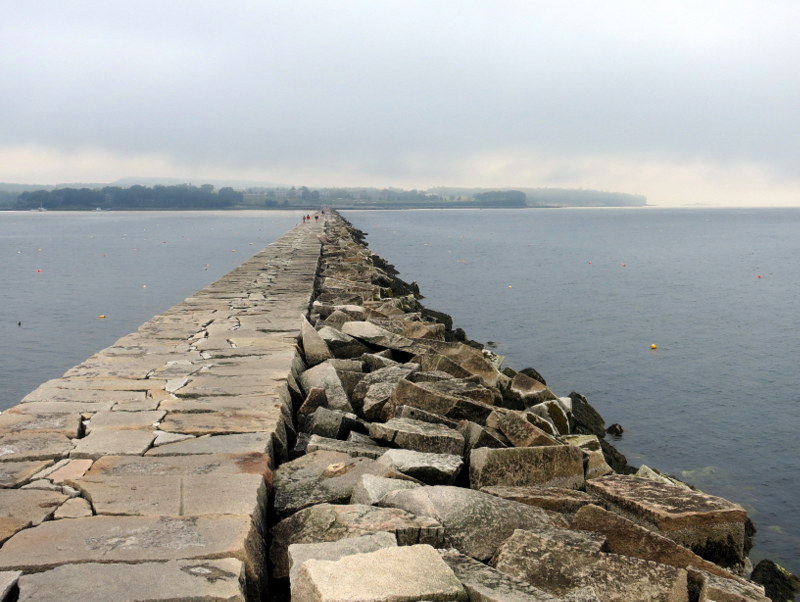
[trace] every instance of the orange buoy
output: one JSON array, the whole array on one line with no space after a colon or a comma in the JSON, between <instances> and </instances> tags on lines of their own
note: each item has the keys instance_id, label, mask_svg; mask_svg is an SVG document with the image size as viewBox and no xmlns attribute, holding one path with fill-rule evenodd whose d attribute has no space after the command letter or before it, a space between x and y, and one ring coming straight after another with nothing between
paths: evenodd
<instances>
[{"instance_id":1,"label":"orange buoy","mask_svg":"<svg viewBox=\"0 0 800 602\"><path fill-rule=\"evenodd\" d=\"M103 314L102 314L98 316L98 319L104 319L107 317Z\"/></svg>"},{"instance_id":2,"label":"orange buoy","mask_svg":"<svg viewBox=\"0 0 800 602\"><path fill-rule=\"evenodd\" d=\"M655 344L651 344L650 348L652 349L650 350L655 350L657 349L657 345Z\"/></svg>"}]
</instances>

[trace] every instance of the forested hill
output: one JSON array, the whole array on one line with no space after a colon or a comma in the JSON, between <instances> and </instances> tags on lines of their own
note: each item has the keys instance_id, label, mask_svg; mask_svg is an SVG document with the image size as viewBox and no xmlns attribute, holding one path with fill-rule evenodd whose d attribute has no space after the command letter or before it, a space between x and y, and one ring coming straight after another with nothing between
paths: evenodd
<instances>
[{"instance_id":1,"label":"forested hill","mask_svg":"<svg viewBox=\"0 0 800 602\"><path fill-rule=\"evenodd\" d=\"M502 189L502 191L510 192L517 191L525 194L527 206L532 207L633 207L646 205L646 196L619 192L610 192L587 189L543 188L527 188L523 187L510 190ZM438 187L429 190L429 192L446 197L458 197L475 196L487 193L491 189L469 188ZM491 193L500 192L495 190Z\"/></svg>"},{"instance_id":2,"label":"forested hill","mask_svg":"<svg viewBox=\"0 0 800 602\"><path fill-rule=\"evenodd\" d=\"M253 186L238 190L228 185L217 190L211 183L198 186L189 184L144 186L139 184L126 187L115 185L79 185L75 187L43 187L39 189L26 185L0 184L0 208L23 210L70 210L235 209L287 209L310 210L326 207L338 209L466 208L588 207L624 207L645 206L645 196L583 189L527 188L510 189L452 188L414 189L354 187L342 188L328 188Z\"/></svg>"}]
</instances>

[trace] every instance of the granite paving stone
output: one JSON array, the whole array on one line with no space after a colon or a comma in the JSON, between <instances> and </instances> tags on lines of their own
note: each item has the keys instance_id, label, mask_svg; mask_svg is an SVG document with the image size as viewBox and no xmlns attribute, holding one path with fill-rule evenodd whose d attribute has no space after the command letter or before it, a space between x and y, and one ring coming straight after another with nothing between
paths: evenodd
<instances>
[{"instance_id":1,"label":"granite paving stone","mask_svg":"<svg viewBox=\"0 0 800 602\"><path fill-rule=\"evenodd\" d=\"M145 455L152 456L160 456L229 453L264 453L272 455L273 441L272 434L259 432L257 433L249 433L226 435L207 435L164 445L148 450Z\"/></svg>"},{"instance_id":2,"label":"granite paving stone","mask_svg":"<svg viewBox=\"0 0 800 602\"><path fill-rule=\"evenodd\" d=\"M52 515L55 510L69 497L60 492L29 489L2 489L0 493L0 542L4 541L22 529L33 525L37 525Z\"/></svg>"},{"instance_id":3,"label":"granite paving stone","mask_svg":"<svg viewBox=\"0 0 800 602\"><path fill-rule=\"evenodd\" d=\"M73 450L73 443L69 438L62 434L54 432L40 432L12 433L0 432L0 462L21 461L50 460L65 457Z\"/></svg>"},{"instance_id":4,"label":"granite paving stone","mask_svg":"<svg viewBox=\"0 0 800 602\"><path fill-rule=\"evenodd\" d=\"M164 416L166 412L157 410L155 411L102 411L95 414L89 421L86 427L86 432L90 434L101 429L113 429L117 430L136 429L152 430Z\"/></svg>"},{"instance_id":5,"label":"granite paving stone","mask_svg":"<svg viewBox=\"0 0 800 602\"><path fill-rule=\"evenodd\" d=\"M127 429L120 430L108 428L95 430L87 436L76 441L75 447L69 456L73 458L90 458L95 459L105 455L141 455L150 447L155 436L151 430Z\"/></svg>"},{"instance_id":6,"label":"granite paving stone","mask_svg":"<svg viewBox=\"0 0 800 602\"><path fill-rule=\"evenodd\" d=\"M34 461L12 462L0 462L0 488L13 488L25 483L35 475L53 464L53 460L36 460Z\"/></svg>"},{"instance_id":7,"label":"granite paving stone","mask_svg":"<svg viewBox=\"0 0 800 602\"><path fill-rule=\"evenodd\" d=\"M16 585L19 577L22 575L21 571L2 571L0 574L0 600L6 600L8 596Z\"/></svg>"},{"instance_id":8,"label":"granite paving stone","mask_svg":"<svg viewBox=\"0 0 800 602\"><path fill-rule=\"evenodd\" d=\"M177 560L165 562L149 562L134 564L108 564L92 563L64 565L47 571L25 575L19 581L19 602L84 602L88 600L97 600L100 592L105 600L135 600L160 601L191 600L195 602L246 602L244 566L241 560L232 557L210 560Z\"/></svg>"}]
</instances>

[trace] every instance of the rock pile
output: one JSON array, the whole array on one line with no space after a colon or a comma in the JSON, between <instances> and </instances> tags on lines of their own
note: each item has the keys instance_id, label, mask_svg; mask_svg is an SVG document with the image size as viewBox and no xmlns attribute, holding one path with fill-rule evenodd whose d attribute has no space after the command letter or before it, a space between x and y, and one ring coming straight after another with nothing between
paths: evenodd
<instances>
[{"instance_id":1,"label":"rock pile","mask_svg":"<svg viewBox=\"0 0 800 602\"><path fill-rule=\"evenodd\" d=\"M515 371L501 366L502 359L453 331L448 317L422 307L416 285L401 281L393 268L363 245L363 234L334 213L326 223L316 297L300 334L307 369L290 386L298 433L289 459L274 471L275 515L270 552L273 592L282 579L295 602L339 600L421 600L540 601L561 600L766 601L763 588L742 578L748 562L750 524L742 506L683 486L653 472L656 480L632 474L623 457L603 439L605 425L583 396L558 397L535 370Z\"/></svg>"}]
</instances>

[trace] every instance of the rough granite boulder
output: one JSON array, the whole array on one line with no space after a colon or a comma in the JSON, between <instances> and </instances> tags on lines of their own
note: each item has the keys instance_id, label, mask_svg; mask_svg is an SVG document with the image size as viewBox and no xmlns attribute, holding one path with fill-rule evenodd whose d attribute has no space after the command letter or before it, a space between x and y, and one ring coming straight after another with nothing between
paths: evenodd
<instances>
[{"instance_id":1,"label":"rough granite boulder","mask_svg":"<svg viewBox=\"0 0 800 602\"><path fill-rule=\"evenodd\" d=\"M386 548L369 553L348 555L336 561L316 560L307 560L298 571L292 583L292 599L298 602L333 602L349 600L367 600L377 602L402 602L419 600L460 601L466 602L469 597L458 579L434 548L428 545L415 545L410 547Z\"/></svg>"},{"instance_id":2,"label":"rough granite boulder","mask_svg":"<svg viewBox=\"0 0 800 602\"><path fill-rule=\"evenodd\" d=\"M441 454L418 452L413 450L397 449L392 449L385 452L377 461L429 485L454 485L464 464L460 455Z\"/></svg>"},{"instance_id":3,"label":"rough granite boulder","mask_svg":"<svg viewBox=\"0 0 800 602\"><path fill-rule=\"evenodd\" d=\"M326 325L318 330L318 334L328 347L334 357L339 358L351 358L358 357L365 353L369 353L370 349L365 345L356 339L350 336L345 334L339 330Z\"/></svg>"},{"instance_id":4,"label":"rough granite boulder","mask_svg":"<svg viewBox=\"0 0 800 602\"><path fill-rule=\"evenodd\" d=\"M556 395L543 383L521 372L513 376L507 387L503 387L503 405L511 409L521 410L546 401L557 399Z\"/></svg>"},{"instance_id":5,"label":"rough granite boulder","mask_svg":"<svg viewBox=\"0 0 800 602\"><path fill-rule=\"evenodd\" d=\"M526 413L514 411L507 411L498 414L496 420L497 427L502 434L516 447L528 447L562 445L559 441L527 419Z\"/></svg>"},{"instance_id":6,"label":"rough granite boulder","mask_svg":"<svg viewBox=\"0 0 800 602\"><path fill-rule=\"evenodd\" d=\"M371 534L328 542L293 544L288 547L288 555L290 566L290 581L294 581L297 573L304 562L311 559L318 560L337 560L345 556L360 553L366 553L389 547L397 547L397 541L393 534L386 532L379 532Z\"/></svg>"},{"instance_id":7,"label":"rough granite boulder","mask_svg":"<svg viewBox=\"0 0 800 602\"><path fill-rule=\"evenodd\" d=\"M328 346L318 333L305 317L301 315L301 332L300 332L304 356L306 362L309 366L313 366L323 362L333 357Z\"/></svg>"},{"instance_id":8,"label":"rough granite boulder","mask_svg":"<svg viewBox=\"0 0 800 602\"><path fill-rule=\"evenodd\" d=\"M654 481L625 475L610 475L586 482L587 491L603 498L612 509L635 522L659 533L688 548L700 556L723 567L738 570L744 565L746 552L745 547L747 514L744 508L728 500L700 492Z\"/></svg>"},{"instance_id":9,"label":"rough granite boulder","mask_svg":"<svg viewBox=\"0 0 800 602\"><path fill-rule=\"evenodd\" d=\"M600 441L596 435L566 435L562 437L563 441L570 445L580 448L584 454L584 467L586 480L592 479L614 473L613 469L607 464L602 449Z\"/></svg>"},{"instance_id":10,"label":"rough granite boulder","mask_svg":"<svg viewBox=\"0 0 800 602\"><path fill-rule=\"evenodd\" d=\"M369 434L371 438L379 442L384 442L388 445L427 453L448 454L462 456L464 449L464 439L462 434L456 430L443 425L407 418L393 418L384 423L372 423L369 428Z\"/></svg>"},{"instance_id":11,"label":"rough granite boulder","mask_svg":"<svg viewBox=\"0 0 800 602\"><path fill-rule=\"evenodd\" d=\"M352 457L344 453L328 451L315 451L283 464L274 473L273 487L275 495L274 502L274 509L277 515L282 518L309 506L320 503L348 503L354 487L360 483L362 475L371 474L382 477L406 479L405 475L383 464L371 459L362 457Z\"/></svg>"},{"instance_id":12,"label":"rough granite boulder","mask_svg":"<svg viewBox=\"0 0 800 602\"><path fill-rule=\"evenodd\" d=\"M543 510L520 504L470 489L444 486L427 486L390 492L379 501L381 506L399 508L418 516L427 516L436 520L444 527L445 544L477 560L486 561L492 557L500 545L518 529L531 529L543 527L567 527L566 522L555 520Z\"/></svg>"},{"instance_id":13,"label":"rough granite boulder","mask_svg":"<svg viewBox=\"0 0 800 602\"><path fill-rule=\"evenodd\" d=\"M335 368L329 362L324 362L302 373L300 377L300 382L304 390L308 392L315 388L320 388L325 390L328 406L332 409L348 412L354 411L351 404Z\"/></svg>"},{"instance_id":14,"label":"rough granite boulder","mask_svg":"<svg viewBox=\"0 0 800 602\"><path fill-rule=\"evenodd\" d=\"M488 486L481 488L481 491L506 499L566 515L573 515L584 506L591 504L601 504L600 498L578 490L555 487L530 486L526 487L504 486Z\"/></svg>"},{"instance_id":15,"label":"rough granite boulder","mask_svg":"<svg viewBox=\"0 0 800 602\"><path fill-rule=\"evenodd\" d=\"M395 388L391 401L391 407L396 408L405 405L415 407L456 420L467 419L481 424L485 423L486 417L493 411L493 406L481 400L473 398L483 391L473 384L453 379L443 381L414 383L407 380L400 380ZM386 416L390 417L394 415L394 408ZM481 396L485 398L492 399L488 396Z\"/></svg>"},{"instance_id":16,"label":"rough granite boulder","mask_svg":"<svg viewBox=\"0 0 800 602\"><path fill-rule=\"evenodd\" d=\"M429 350L425 344L397 334L370 322L362 321L351 321L343 324L341 329L342 333L355 338L372 347L388 349L407 354L409 358Z\"/></svg>"},{"instance_id":17,"label":"rough granite boulder","mask_svg":"<svg viewBox=\"0 0 800 602\"><path fill-rule=\"evenodd\" d=\"M564 599L553 596L528 584L461 553L454 549L438 550L443 559L456 575L469 594L469 599L481 602L563 602Z\"/></svg>"},{"instance_id":18,"label":"rough granite boulder","mask_svg":"<svg viewBox=\"0 0 800 602\"><path fill-rule=\"evenodd\" d=\"M399 545L412 545L423 542L440 548L443 540L443 528L437 521L428 517L418 517L397 508L380 508L372 506L356 504L346 505L318 504L304 509L279 522L272 530L273 537L269 557L273 564L273 574L275 578L286 578L289 574L288 546L297 543L308 543L332 541L374 533L383 532L393 533Z\"/></svg>"},{"instance_id":19,"label":"rough granite boulder","mask_svg":"<svg viewBox=\"0 0 800 602\"><path fill-rule=\"evenodd\" d=\"M474 489L480 489L486 486L528 486L532 485L581 489L584 483L583 455L580 449L571 446L561 445L503 449L481 448L474 449L470 454L470 486Z\"/></svg>"},{"instance_id":20,"label":"rough granite boulder","mask_svg":"<svg viewBox=\"0 0 800 602\"><path fill-rule=\"evenodd\" d=\"M550 529L533 531L518 530L501 546L492 562L495 568L556 596L565 596L573 590L588 586L593 587L599 599L605 602L629 602L635 600L654 602L689 602L687 574L685 570L632 558L601 552L604 537L582 532Z\"/></svg>"},{"instance_id":21,"label":"rough granite boulder","mask_svg":"<svg viewBox=\"0 0 800 602\"><path fill-rule=\"evenodd\" d=\"M344 453L352 457L363 457L373 459L379 458L387 449L379 446L373 443L369 444L348 440L345 441L323 437L316 435L311 435L305 448L307 453L318 451L330 451ZM358 435L358 433L351 433L350 435Z\"/></svg>"},{"instance_id":22,"label":"rough granite boulder","mask_svg":"<svg viewBox=\"0 0 800 602\"><path fill-rule=\"evenodd\" d=\"M619 515L594 505L590 504L581 508L575 515L571 523L572 529L596 532L606 537L606 551L616 554L635 557L681 568L702 570L725 579L731 579L739 582L743 581L726 570L702 558L686 548L665 537L647 529Z\"/></svg>"},{"instance_id":23,"label":"rough granite boulder","mask_svg":"<svg viewBox=\"0 0 800 602\"><path fill-rule=\"evenodd\" d=\"M384 496L393 491L410 489L419 487L422 485L415 481L396 479L366 474L361 477L360 482L354 487L350 502L352 504L358 504L377 505Z\"/></svg>"}]
</instances>

